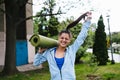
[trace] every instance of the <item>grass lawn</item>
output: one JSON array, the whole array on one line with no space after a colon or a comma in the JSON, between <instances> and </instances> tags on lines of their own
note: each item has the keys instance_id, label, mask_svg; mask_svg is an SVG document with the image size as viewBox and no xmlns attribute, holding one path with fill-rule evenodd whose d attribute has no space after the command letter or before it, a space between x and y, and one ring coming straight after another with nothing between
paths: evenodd
<instances>
[{"instance_id":1,"label":"grass lawn","mask_svg":"<svg viewBox=\"0 0 120 80\"><path fill-rule=\"evenodd\" d=\"M112 65L108 63L106 66L97 66L94 64L90 64L89 60L90 59L86 58L86 62L83 64L76 64L75 68L76 72L76 76L77 80L88 80L87 77L88 76L86 75L96 77L100 79L90 79L93 80L120 80L120 63L117 63ZM1 76L0 79L1 80L49 80L50 78L50 76L48 66L46 62L44 65L43 63L44 68L40 70L41 69L33 71L32 71L21 73L15 74L17 75L9 76L3 76L5 77Z\"/></svg>"}]
</instances>

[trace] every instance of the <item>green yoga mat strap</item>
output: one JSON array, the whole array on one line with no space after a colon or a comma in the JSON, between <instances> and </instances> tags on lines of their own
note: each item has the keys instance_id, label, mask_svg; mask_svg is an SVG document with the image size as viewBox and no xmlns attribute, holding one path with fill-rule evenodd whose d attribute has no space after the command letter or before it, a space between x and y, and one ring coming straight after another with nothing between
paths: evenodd
<instances>
[{"instance_id":1,"label":"green yoga mat strap","mask_svg":"<svg viewBox=\"0 0 120 80\"><path fill-rule=\"evenodd\" d=\"M54 39L43 36L38 34L36 34L32 35L32 36L29 41L30 41L31 44L36 47L48 48L57 46L58 45L58 41Z\"/></svg>"}]
</instances>

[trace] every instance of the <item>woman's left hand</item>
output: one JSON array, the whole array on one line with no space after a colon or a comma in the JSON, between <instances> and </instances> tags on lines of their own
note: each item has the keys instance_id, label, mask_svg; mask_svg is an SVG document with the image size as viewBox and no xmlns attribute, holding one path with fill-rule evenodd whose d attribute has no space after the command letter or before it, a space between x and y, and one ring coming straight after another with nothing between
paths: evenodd
<instances>
[{"instance_id":1,"label":"woman's left hand","mask_svg":"<svg viewBox=\"0 0 120 80\"><path fill-rule=\"evenodd\" d=\"M91 20L92 18L92 13L90 12L88 12L86 16L87 17L86 20Z\"/></svg>"}]
</instances>

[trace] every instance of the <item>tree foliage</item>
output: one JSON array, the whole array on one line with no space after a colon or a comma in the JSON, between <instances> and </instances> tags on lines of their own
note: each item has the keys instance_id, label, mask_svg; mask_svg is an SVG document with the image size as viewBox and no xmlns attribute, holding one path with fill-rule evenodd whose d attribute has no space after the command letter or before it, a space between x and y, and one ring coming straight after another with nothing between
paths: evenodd
<instances>
[{"instance_id":1,"label":"tree foliage","mask_svg":"<svg viewBox=\"0 0 120 80\"><path fill-rule=\"evenodd\" d=\"M34 25L37 25L35 27L37 28L38 26L38 33L45 36L50 36L48 37L54 36L58 34L58 26L59 22L57 16L56 18L55 14L57 15L62 14L59 8L58 11L55 13L54 12L54 8L56 5L55 0L48 0L44 2L44 5L46 6L42 7L42 10L41 11L37 13L37 15L44 14L49 14L49 16L41 16L34 19Z\"/></svg>"},{"instance_id":2,"label":"tree foliage","mask_svg":"<svg viewBox=\"0 0 120 80\"><path fill-rule=\"evenodd\" d=\"M98 26L95 33L95 38L93 48L93 53L96 57L98 64L99 65L106 65L108 60L108 56L107 47L106 35L105 31L104 27L105 28L103 21L103 19L102 15L101 15L98 22Z\"/></svg>"},{"instance_id":3,"label":"tree foliage","mask_svg":"<svg viewBox=\"0 0 120 80\"><path fill-rule=\"evenodd\" d=\"M112 42L116 42L118 44L119 43L120 45L120 32L116 32L112 33Z\"/></svg>"}]
</instances>

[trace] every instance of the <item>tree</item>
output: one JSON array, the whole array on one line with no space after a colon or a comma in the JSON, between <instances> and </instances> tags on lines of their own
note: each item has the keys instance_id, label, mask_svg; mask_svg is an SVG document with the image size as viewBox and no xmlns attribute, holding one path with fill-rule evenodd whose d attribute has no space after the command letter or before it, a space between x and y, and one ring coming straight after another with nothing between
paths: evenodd
<instances>
[{"instance_id":1,"label":"tree","mask_svg":"<svg viewBox=\"0 0 120 80\"><path fill-rule=\"evenodd\" d=\"M97 60L99 66L100 65L106 65L108 60L108 56L107 47L106 35L105 31L104 27L105 28L103 21L103 19L102 15L101 15L98 21L98 26L95 33L95 38L93 48L93 53L95 56Z\"/></svg>"},{"instance_id":2,"label":"tree","mask_svg":"<svg viewBox=\"0 0 120 80\"><path fill-rule=\"evenodd\" d=\"M50 36L48 37L54 36L58 34L58 26L59 22L57 17L54 15L58 15L62 14L60 8L56 11L58 12L53 11L55 10L55 6L56 6L55 0L48 0L43 3L45 5L41 8L43 9L35 15L48 14L50 15L48 16L43 16L35 18L34 19L34 25L37 25L35 27L39 26L38 27L38 33L45 36Z\"/></svg>"},{"instance_id":3,"label":"tree","mask_svg":"<svg viewBox=\"0 0 120 80\"><path fill-rule=\"evenodd\" d=\"M28 0L4 0L5 6L5 10L4 10L6 17L6 46L5 50L6 48L5 53L5 63L2 73L5 75L9 75L17 73L18 71L16 67L16 30L20 23L25 21L23 18L21 22L21 17L20 15L21 9L24 9L26 4Z\"/></svg>"}]
</instances>

